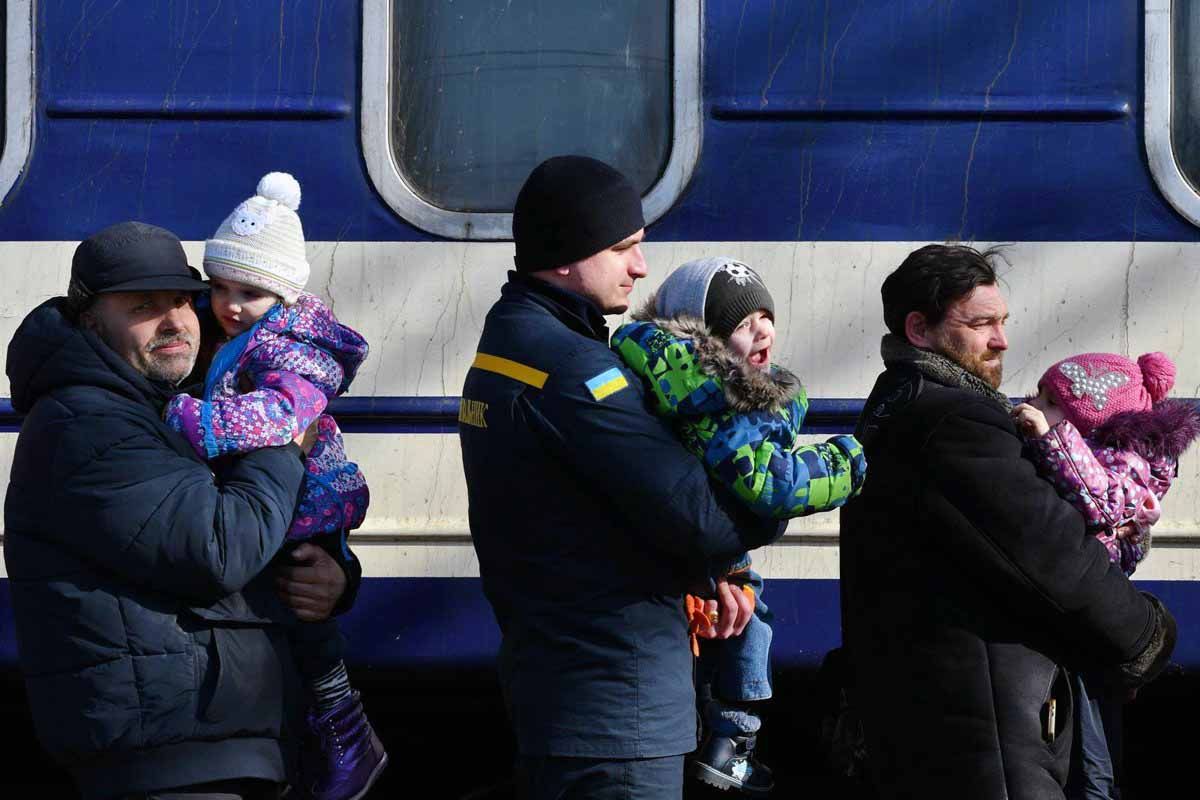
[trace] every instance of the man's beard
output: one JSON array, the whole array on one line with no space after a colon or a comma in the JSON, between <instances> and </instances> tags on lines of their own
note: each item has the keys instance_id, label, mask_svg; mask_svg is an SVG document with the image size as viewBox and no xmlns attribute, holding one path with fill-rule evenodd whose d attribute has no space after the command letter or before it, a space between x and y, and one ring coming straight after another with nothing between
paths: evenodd
<instances>
[{"instance_id":1,"label":"man's beard","mask_svg":"<svg viewBox=\"0 0 1200 800\"><path fill-rule=\"evenodd\" d=\"M142 349L126 354L121 347L121 337L114 335L106 325L104 319L97 317L88 325L103 342L119 354L122 360L151 381L176 387L192 373L199 354L199 338L184 330L154 338ZM156 353L155 349L176 342L185 342L190 345L186 354L168 355Z\"/></svg>"},{"instance_id":2,"label":"man's beard","mask_svg":"<svg viewBox=\"0 0 1200 800\"><path fill-rule=\"evenodd\" d=\"M143 372L150 380L176 386L184 380L193 370L198 353L197 344L189 334L179 333L153 339L147 346L143 362L144 367ZM154 349L177 342L185 342L190 345L186 354L165 357L155 354Z\"/></svg>"},{"instance_id":3,"label":"man's beard","mask_svg":"<svg viewBox=\"0 0 1200 800\"><path fill-rule=\"evenodd\" d=\"M953 339L939 337L932 340L935 351L956 363L969 373L979 378L994 389L999 389L1003 375L1003 351L986 351L982 354L974 354L969 352Z\"/></svg>"}]
</instances>

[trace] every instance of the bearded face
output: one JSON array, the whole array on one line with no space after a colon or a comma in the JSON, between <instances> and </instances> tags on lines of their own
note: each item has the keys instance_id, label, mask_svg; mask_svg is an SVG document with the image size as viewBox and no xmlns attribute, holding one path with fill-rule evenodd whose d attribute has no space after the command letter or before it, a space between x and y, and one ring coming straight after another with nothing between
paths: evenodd
<instances>
[{"instance_id":1,"label":"bearded face","mask_svg":"<svg viewBox=\"0 0 1200 800\"><path fill-rule=\"evenodd\" d=\"M199 342L199 323L194 310L190 292L169 291L117 292L100 295L92 307L81 318L82 322L99 335L103 341L133 368L150 379L177 386L190 373L197 358Z\"/></svg>"},{"instance_id":2,"label":"bearded face","mask_svg":"<svg viewBox=\"0 0 1200 800\"><path fill-rule=\"evenodd\" d=\"M930 336L934 351L948 358L995 389L999 388L1003 375L1003 351L987 349L981 351L973 346L974 342L967 338L955 335L951 332L944 331Z\"/></svg>"},{"instance_id":3,"label":"bearded face","mask_svg":"<svg viewBox=\"0 0 1200 800\"><path fill-rule=\"evenodd\" d=\"M954 302L947 311L946 315L937 325L928 327L926 334L930 348L955 362L993 388L998 389L1002 381L1004 352L1008 345L1004 328L1008 317L1007 303L996 285L980 285L968 295Z\"/></svg>"}]
</instances>

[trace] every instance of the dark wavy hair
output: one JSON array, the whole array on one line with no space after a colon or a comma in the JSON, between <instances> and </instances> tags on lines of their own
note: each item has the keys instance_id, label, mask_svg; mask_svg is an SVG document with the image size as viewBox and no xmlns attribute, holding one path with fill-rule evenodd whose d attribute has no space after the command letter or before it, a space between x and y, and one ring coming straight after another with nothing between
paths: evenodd
<instances>
[{"instance_id":1,"label":"dark wavy hair","mask_svg":"<svg viewBox=\"0 0 1200 800\"><path fill-rule=\"evenodd\" d=\"M944 317L950 305L969 294L979 285L994 285L999 281L992 259L1001 254L998 249L979 251L969 246L931 244L920 248L909 254L897 269L886 278L881 289L885 323L889 331L898 337L905 338L905 320L910 312L920 311L930 325L937 325Z\"/></svg>"}]
</instances>

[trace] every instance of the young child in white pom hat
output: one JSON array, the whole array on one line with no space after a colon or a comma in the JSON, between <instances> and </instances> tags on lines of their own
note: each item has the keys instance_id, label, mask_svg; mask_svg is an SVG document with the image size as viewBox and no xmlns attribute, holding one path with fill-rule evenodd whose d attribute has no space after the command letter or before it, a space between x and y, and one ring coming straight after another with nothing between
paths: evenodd
<instances>
[{"instance_id":1,"label":"young child in white pom hat","mask_svg":"<svg viewBox=\"0 0 1200 800\"><path fill-rule=\"evenodd\" d=\"M348 531L361 526L369 500L367 485L357 465L347 459L340 430L326 410L328 401L346 391L366 356L368 343L357 332L338 322L327 305L304 289L310 273L299 215L300 185L290 174L274 172L262 177L255 195L238 205L206 243L203 266L211 282L211 309L226 339L216 352L207 373L202 400L179 394L166 407L167 423L185 437L201 457L211 460L264 447L286 445L310 429L316 440L306 458L306 479L281 557L296 563L313 563L322 547L342 565L354 587L362 570L347 544ZM343 660L344 641L333 618L319 622L299 622L288 631L299 668L314 697L308 721L313 746L304 752L321 754L302 763L307 791L317 800L346 800L363 796L387 763L387 754L365 715L359 693L351 688ZM346 607L353 598L344 595L340 606Z\"/></svg>"}]
</instances>

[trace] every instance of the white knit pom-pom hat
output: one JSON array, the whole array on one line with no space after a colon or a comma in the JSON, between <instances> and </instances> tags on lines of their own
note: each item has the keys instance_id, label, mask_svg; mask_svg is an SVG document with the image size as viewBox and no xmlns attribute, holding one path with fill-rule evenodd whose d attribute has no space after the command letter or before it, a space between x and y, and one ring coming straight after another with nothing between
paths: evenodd
<instances>
[{"instance_id":1,"label":"white knit pom-pom hat","mask_svg":"<svg viewBox=\"0 0 1200 800\"><path fill-rule=\"evenodd\" d=\"M242 202L224 221L205 245L203 265L208 276L251 285L281 297L286 304L294 303L305 286L311 270L306 259L303 230L297 212L301 196L300 185L291 174L272 171L259 181L255 195Z\"/></svg>"}]
</instances>

